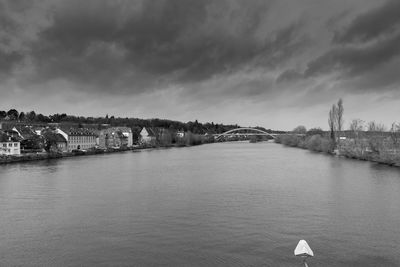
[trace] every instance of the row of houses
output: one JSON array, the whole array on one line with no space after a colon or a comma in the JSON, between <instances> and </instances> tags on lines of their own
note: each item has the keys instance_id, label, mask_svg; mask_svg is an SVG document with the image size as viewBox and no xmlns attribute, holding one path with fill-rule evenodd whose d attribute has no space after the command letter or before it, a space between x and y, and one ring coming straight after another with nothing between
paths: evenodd
<instances>
[{"instance_id":1,"label":"row of houses","mask_svg":"<svg viewBox=\"0 0 400 267\"><path fill-rule=\"evenodd\" d=\"M40 126L24 125L13 125L9 124L5 129L0 128L0 155L18 155L22 152L38 152L45 151L70 152L76 150L87 150L96 148L100 149L119 148L127 148L132 147L134 143L132 130L128 127L109 127L100 130L89 128L70 127L61 125L44 125ZM153 145L158 137L164 134L165 129L161 129L147 128L143 127L136 142L139 144L146 144ZM177 136L184 136L184 132L178 132Z\"/></svg>"},{"instance_id":2,"label":"row of houses","mask_svg":"<svg viewBox=\"0 0 400 267\"><path fill-rule=\"evenodd\" d=\"M25 150L30 152L33 151L37 152L42 151L46 148L51 151L68 152L76 150L86 150L96 148L104 149L111 148L124 148L132 147L133 143L133 137L132 130L127 127L112 127L101 130L86 128L62 127L38 127L20 125L5 129L0 129L0 155L18 155Z\"/></svg>"},{"instance_id":3,"label":"row of houses","mask_svg":"<svg viewBox=\"0 0 400 267\"><path fill-rule=\"evenodd\" d=\"M88 128L57 128L53 131L57 134L57 145L58 149L64 152L76 150L86 150L94 148L106 149L109 148L127 148L132 147L133 143L133 137L132 130L127 127L112 127L101 130L96 130Z\"/></svg>"}]
</instances>

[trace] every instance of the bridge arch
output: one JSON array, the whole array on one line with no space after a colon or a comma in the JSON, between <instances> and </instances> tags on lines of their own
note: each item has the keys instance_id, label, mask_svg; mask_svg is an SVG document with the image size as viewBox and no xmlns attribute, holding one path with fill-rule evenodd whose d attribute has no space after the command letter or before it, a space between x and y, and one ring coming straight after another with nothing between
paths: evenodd
<instances>
[{"instance_id":1,"label":"bridge arch","mask_svg":"<svg viewBox=\"0 0 400 267\"><path fill-rule=\"evenodd\" d=\"M243 128L238 128L227 131L221 134L215 135L215 139L217 139L221 137L221 136L225 136L231 134L235 132L244 131L242 130L254 131L260 133L262 135L264 135L272 137L274 140L276 137L276 135L274 134L269 133L265 131L255 128L245 127L241 127Z\"/></svg>"}]
</instances>

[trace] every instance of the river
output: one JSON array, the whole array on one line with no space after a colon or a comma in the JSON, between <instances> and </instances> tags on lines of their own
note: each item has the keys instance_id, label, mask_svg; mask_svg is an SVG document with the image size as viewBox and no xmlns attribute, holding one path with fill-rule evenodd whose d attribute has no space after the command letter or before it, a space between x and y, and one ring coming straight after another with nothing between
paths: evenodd
<instances>
[{"instance_id":1,"label":"river","mask_svg":"<svg viewBox=\"0 0 400 267\"><path fill-rule=\"evenodd\" d=\"M400 266L400 169L366 162L333 157L267 142L252 144L245 141L204 145L196 147L150 150L4 165L0 166L0 266L301 266L301 260L293 255L293 250L300 239L306 239L316 256L308 260L309 266Z\"/></svg>"}]
</instances>

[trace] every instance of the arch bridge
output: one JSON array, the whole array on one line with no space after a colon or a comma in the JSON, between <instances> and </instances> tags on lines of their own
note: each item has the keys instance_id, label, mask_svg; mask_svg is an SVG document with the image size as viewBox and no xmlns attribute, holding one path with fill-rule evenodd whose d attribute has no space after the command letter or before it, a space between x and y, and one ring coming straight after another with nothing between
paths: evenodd
<instances>
[{"instance_id":1,"label":"arch bridge","mask_svg":"<svg viewBox=\"0 0 400 267\"><path fill-rule=\"evenodd\" d=\"M217 140L222 137L236 137L243 136L247 137L252 136L268 136L274 139L276 138L277 134L269 133L265 131L255 128L245 127L241 127L243 128L238 128L230 130L220 134L215 134L214 136L215 140Z\"/></svg>"}]
</instances>

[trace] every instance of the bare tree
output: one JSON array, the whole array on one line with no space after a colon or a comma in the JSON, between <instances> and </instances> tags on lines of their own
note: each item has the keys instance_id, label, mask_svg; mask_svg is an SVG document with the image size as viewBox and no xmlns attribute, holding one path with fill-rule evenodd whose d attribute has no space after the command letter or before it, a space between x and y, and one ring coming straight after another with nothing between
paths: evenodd
<instances>
[{"instance_id":1,"label":"bare tree","mask_svg":"<svg viewBox=\"0 0 400 267\"><path fill-rule=\"evenodd\" d=\"M379 132L386 132L387 130L386 126L382 123L378 123L376 126L376 131Z\"/></svg>"},{"instance_id":2,"label":"bare tree","mask_svg":"<svg viewBox=\"0 0 400 267\"><path fill-rule=\"evenodd\" d=\"M343 101L341 98L338 100L337 107L337 114L336 118L337 122L337 130L339 135L340 135L343 128L344 121L343 118L344 109L343 105Z\"/></svg>"},{"instance_id":3,"label":"bare tree","mask_svg":"<svg viewBox=\"0 0 400 267\"><path fill-rule=\"evenodd\" d=\"M330 135L333 142L335 142L336 138L335 137L335 132L337 128L337 108L335 104L334 104L329 112L328 122L330 130Z\"/></svg>"},{"instance_id":4,"label":"bare tree","mask_svg":"<svg viewBox=\"0 0 400 267\"><path fill-rule=\"evenodd\" d=\"M350 130L354 133L355 139L356 141L359 138L360 132L364 130L364 121L360 119L353 119L350 124Z\"/></svg>"},{"instance_id":5,"label":"bare tree","mask_svg":"<svg viewBox=\"0 0 400 267\"><path fill-rule=\"evenodd\" d=\"M379 154L382 150L384 147L384 136L383 132L385 132L386 128L384 124L382 123L377 123L374 121L370 121L367 125L367 129L370 133L368 137L368 141L370 149L375 153Z\"/></svg>"},{"instance_id":6,"label":"bare tree","mask_svg":"<svg viewBox=\"0 0 400 267\"><path fill-rule=\"evenodd\" d=\"M370 132L375 132L376 126L376 125L375 121L371 121L369 122L368 122L367 126L367 130Z\"/></svg>"},{"instance_id":7,"label":"bare tree","mask_svg":"<svg viewBox=\"0 0 400 267\"><path fill-rule=\"evenodd\" d=\"M386 126L382 123L377 123L374 121L370 121L367 125L367 130L370 132L385 132L386 130Z\"/></svg>"},{"instance_id":8,"label":"bare tree","mask_svg":"<svg viewBox=\"0 0 400 267\"><path fill-rule=\"evenodd\" d=\"M364 121L360 119L353 119L350 124L350 130L354 132L359 132L363 130L364 128Z\"/></svg>"},{"instance_id":9,"label":"bare tree","mask_svg":"<svg viewBox=\"0 0 400 267\"><path fill-rule=\"evenodd\" d=\"M400 131L400 124L396 123L392 123L391 129L390 132L390 136L392 141L395 147L396 146L397 148L398 143L399 145Z\"/></svg>"},{"instance_id":10,"label":"bare tree","mask_svg":"<svg viewBox=\"0 0 400 267\"><path fill-rule=\"evenodd\" d=\"M344 110L342 97L338 101L336 108L336 127L337 127L336 131L337 145L339 148L340 150L340 138L342 134L343 126L344 122L343 117Z\"/></svg>"}]
</instances>

